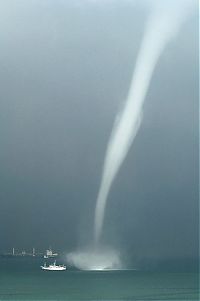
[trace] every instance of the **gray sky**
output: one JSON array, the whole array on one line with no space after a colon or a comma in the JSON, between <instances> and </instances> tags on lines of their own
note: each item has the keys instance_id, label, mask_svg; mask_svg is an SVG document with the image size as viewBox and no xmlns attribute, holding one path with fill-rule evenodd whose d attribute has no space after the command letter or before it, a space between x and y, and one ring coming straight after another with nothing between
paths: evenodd
<instances>
[{"instance_id":1,"label":"gray sky","mask_svg":"<svg viewBox=\"0 0 200 301\"><path fill-rule=\"evenodd\" d=\"M50 1L0 0L0 132L1 142L0 159L1 163L0 176L0 250L5 251L14 246L18 249L35 247L41 249L51 246L58 249L69 251L84 243L89 243L92 237L94 209L100 181L105 150L115 116L123 107L144 29L148 10L130 1L104 1L100 4L96 1ZM197 257L198 237L198 16L196 12L184 25L178 36L168 46L158 64L145 102L143 123L132 148L122 167L109 196L103 233L104 243L116 246L131 258L144 259L165 260L171 258L193 258Z\"/></svg>"}]
</instances>

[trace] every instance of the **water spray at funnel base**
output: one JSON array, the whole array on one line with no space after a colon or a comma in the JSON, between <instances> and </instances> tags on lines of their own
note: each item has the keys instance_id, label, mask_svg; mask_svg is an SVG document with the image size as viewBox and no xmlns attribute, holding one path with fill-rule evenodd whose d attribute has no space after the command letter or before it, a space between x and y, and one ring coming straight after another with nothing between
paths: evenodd
<instances>
[{"instance_id":1,"label":"water spray at funnel base","mask_svg":"<svg viewBox=\"0 0 200 301\"><path fill-rule=\"evenodd\" d=\"M67 260L70 265L74 266L79 269L84 270L97 270L101 271L104 270L119 269L123 266L121 266L120 256L119 252L116 251L111 249L103 248L99 248L98 250L93 248L89 248L84 250L70 253L67 256Z\"/></svg>"},{"instance_id":2,"label":"water spray at funnel base","mask_svg":"<svg viewBox=\"0 0 200 301\"><path fill-rule=\"evenodd\" d=\"M178 1L174 8L174 4L168 7L166 3L159 1L157 2L158 6L150 16L139 52L127 99L120 118L113 128L110 139L108 143L104 164L102 177L95 210L94 227L94 243L92 248L85 251L72 253L68 255L68 261L80 269L104 269L121 267L121 263L119 253L115 251L101 250L101 245L100 241L104 219L105 209L108 195L114 180L136 136L141 123L143 105L151 80L155 68L160 56L168 43L177 33L185 18L188 14L190 1L186 0Z\"/></svg>"}]
</instances>

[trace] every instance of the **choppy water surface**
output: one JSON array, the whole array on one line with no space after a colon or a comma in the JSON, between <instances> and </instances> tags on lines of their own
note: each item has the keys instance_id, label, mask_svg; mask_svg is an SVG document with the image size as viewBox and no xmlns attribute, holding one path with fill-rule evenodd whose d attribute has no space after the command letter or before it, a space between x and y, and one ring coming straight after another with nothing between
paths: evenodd
<instances>
[{"instance_id":1,"label":"choppy water surface","mask_svg":"<svg viewBox=\"0 0 200 301\"><path fill-rule=\"evenodd\" d=\"M98 272L74 271L70 270L62 272L50 272L40 270L40 259L23 259L0 259L0 300L70 300L91 300L95 301L112 300L199 300L198 295L198 274L192 273L164 273L133 271L110 271Z\"/></svg>"}]
</instances>

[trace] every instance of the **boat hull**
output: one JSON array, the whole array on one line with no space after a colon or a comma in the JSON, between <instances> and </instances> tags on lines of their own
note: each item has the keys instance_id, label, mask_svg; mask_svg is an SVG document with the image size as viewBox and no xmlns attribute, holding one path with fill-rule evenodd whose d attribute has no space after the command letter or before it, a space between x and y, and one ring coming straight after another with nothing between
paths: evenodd
<instances>
[{"instance_id":1,"label":"boat hull","mask_svg":"<svg viewBox=\"0 0 200 301\"><path fill-rule=\"evenodd\" d=\"M41 266L42 271L43 270L50 271L65 271L66 269L66 267L47 267Z\"/></svg>"}]
</instances>

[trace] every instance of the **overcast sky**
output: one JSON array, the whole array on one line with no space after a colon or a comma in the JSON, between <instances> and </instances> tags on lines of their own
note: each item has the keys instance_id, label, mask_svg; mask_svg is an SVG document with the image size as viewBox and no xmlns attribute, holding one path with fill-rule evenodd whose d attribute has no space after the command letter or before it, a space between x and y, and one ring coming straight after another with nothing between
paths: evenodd
<instances>
[{"instance_id":1,"label":"overcast sky","mask_svg":"<svg viewBox=\"0 0 200 301\"><path fill-rule=\"evenodd\" d=\"M105 150L116 114L120 111L126 98L138 51L142 39L149 8L137 4L141 1L99 1L48 0L0 0L0 137L1 141L0 158L0 251L7 251L14 246L20 250L35 247L42 250L50 245L56 250L71 251L81 245L89 243L92 238L94 211L101 176ZM184 24L179 34L167 47L158 63L145 101L143 122L135 141L122 167L109 195L103 232L103 242L120 249L132 258L150 258L162 260L170 258L195 258L198 253L198 15L196 11Z\"/></svg>"}]
</instances>

